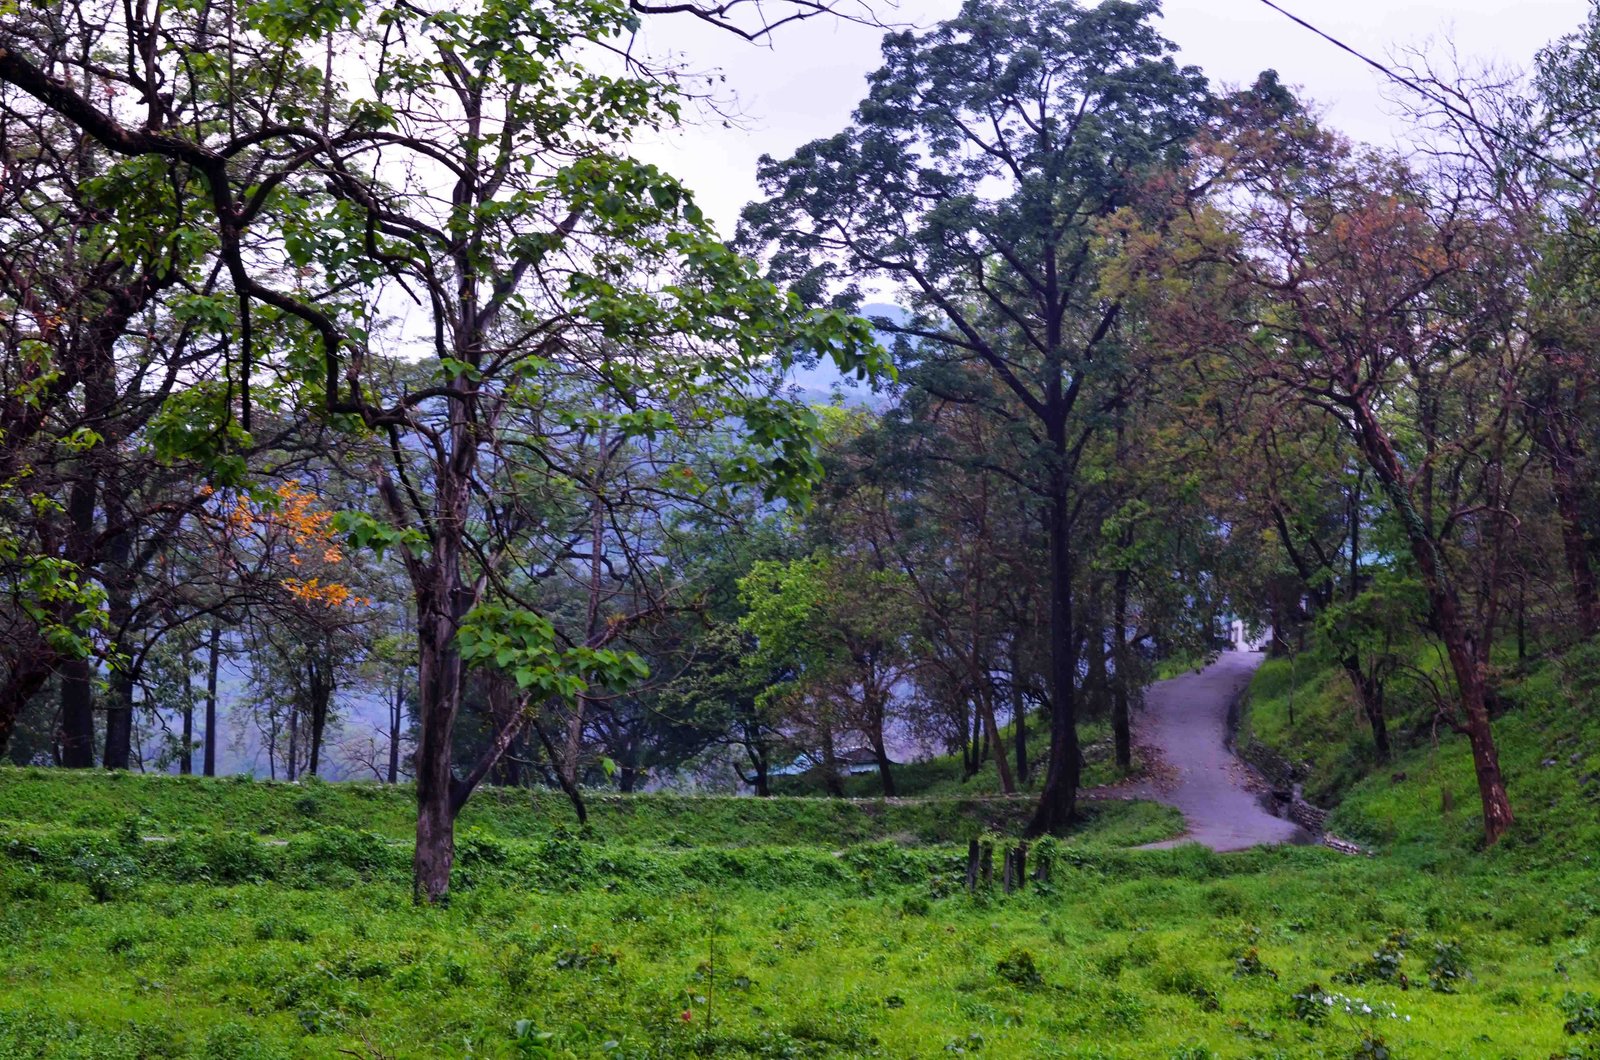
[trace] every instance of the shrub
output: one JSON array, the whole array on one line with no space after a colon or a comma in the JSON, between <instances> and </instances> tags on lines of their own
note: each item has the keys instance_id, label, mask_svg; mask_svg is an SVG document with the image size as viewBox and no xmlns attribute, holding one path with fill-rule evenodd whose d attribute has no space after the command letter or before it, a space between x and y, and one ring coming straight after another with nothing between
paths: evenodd
<instances>
[{"instance_id":1,"label":"shrub","mask_svg":"<svg viewBox=\"0 0 1600 1060\"><path fill-rule=\"evenodd\" d=\"M996 971L1001 978L1015 985L1029 989L1041 986L1044 980L1030 951L1015 948L997 962Z\"/></svg>"},{"instance_id":2,"label":"shrub","mask_svg":"<svg viewBox=\"0 0 1600 1060\"><path fill-rule=\"evenodd\" d=\"M1334 997L1322 989L1319 984L1312 982L1291 997L1290 1011L1294 1018L1311 1025L1317 1025L1326 1021L1334 1005Z\"/></svg>"},{"instance_id":3,"label":"shrub","mask_svg":"<svg viewBox=\"0 0 1600 1060\"><path fill-rule=\"evenodd\" d=\"M1256 948L1252 947L1235 957L1234 978L1259 977L1269 978L1274 980L1278 978L1277 972L1269 967L1262 961Z\"/></svg>"},{"instance_id":4,"label":"shrub","mask_svg":"<svg viewBox=\"0 0 1600 1060\"><path fill-rule=\"evenodd\" d=\"M91 896L96 903L107 903L127 897L132 891L138 875L138 866L132 859L122 855L104 856L90 853L79 856L74 864L82 880L88 888Z\"/></svg>"},{"instance_id":5,"label":"shrub","mask_svg":"<svg viewBox=\"0 0 1600 1060\"><path fill-rule=\"evenodd\" d=\"M259 941L273 941L278 940L302 943L312 941L312 931L297 921L283 919L276 917L268 917L256 922L253 931L254 938Z\"/></svg>"},{"instance_id":6,"label":"shrub","mask_svg":"<svg viewBox=\"0 0 1600 1060\"><path fill-rule=\"evenodd\" d=\"M1559 1002L1560 1011L1566 1018L1562 1028L1568 1036L1590 1039L1587 1044L1596 1055L1600 1055L1600 998L1587 992L1577 993L1568 991Z\"/></svg>"},{"instance_id":7,"label":"shrub","mask_svg":"<svg viewBox=\"0 0 1600 1060\"><path fill-rule=\"evenodd\" d=\"M203 1055L210 1060L282 1060L288 1053L278 1045L264 1041L248 1026L235 1022L227 1022L213 1029L204 1040Z\"/></svg>"},{"instance_id":8,"label":"shrub","mask_svg":"<svg viewBox=\"0 0 1600 1060\"><path fill-rule=\"evenodd\" d=\"M1358 984L1373 982L1383 982L1398 986L1401 990L1409 989L1410 979L1401 969L1408 948L1412 941L1410 935L1403 931L1395 931L1390 933L1368 959L1354 964L1345 972L1335 976L1335 982Z\"/></svg>"},{"instance_id":9,"label":"shrub","mask_svg":"<svg viewBox=\"0 0 1600 1060\"><path fill-rule=\"evenodd\" d=\"M1157 966L1152 977L1153 984L1163 993L1188 997L1197 1002L1204 1011L1216 1011L1220 1009L1220 1001L1210 980L1203 972L1189 965L1173 961L1169 961Z\"/></svg>"},{"instance_id":10,"label":"shrub","mask_svg":"<svg viewBox=\"0 0 1600 1060\"><path fill-rule=\"evenodd\" d=\"M1456 983L1470 976L1460 941L1452 939L1435 941L1433 945L1433 955L1429 970L1429 985L1432 990L1441 993L1456 993Z\"/></svg>"}]
</instances>

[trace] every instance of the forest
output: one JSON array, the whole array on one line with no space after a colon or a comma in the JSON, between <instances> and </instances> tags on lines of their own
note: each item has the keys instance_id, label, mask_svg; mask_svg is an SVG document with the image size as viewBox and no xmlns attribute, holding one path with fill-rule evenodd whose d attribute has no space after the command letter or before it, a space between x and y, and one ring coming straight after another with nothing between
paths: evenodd
<instances>
[{"instance_id":1,"label":"forest","mask_svg":"<svg viewBox=\"0 0 1600 1060\"><path fill-rule=\"evenodd\" d=\"M969 0L943 22L847 0L223 0L21 0L0 13L0 1057L554 1056L1600 1057L1600 273L1600 5L1514 71L1435 48L1381 64L1412 135L1403 149L1357 142L1268 62L1247 86L1215 84L1162 34L1160 0ZM757 163L758 194L725 232L687 186L635 148L723 113L718 51L767 46L818 20L881 36L881 58L840 130ZM1176 791L1189 762L1158 730L1230 665L1226 734L1239 786L1317 815L1301 846L1217 847ZM651 27L689 22L708 54L653 54Z\"/></svg>"}]
</instances>

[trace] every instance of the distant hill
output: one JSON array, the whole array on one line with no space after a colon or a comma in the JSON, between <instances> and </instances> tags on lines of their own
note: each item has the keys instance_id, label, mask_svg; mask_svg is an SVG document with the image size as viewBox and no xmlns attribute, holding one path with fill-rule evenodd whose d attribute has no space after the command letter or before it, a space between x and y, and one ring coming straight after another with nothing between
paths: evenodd
<instances>
[{"instance_id":1,"label":"distant hill","mask_svg":"<svg viewBox=\"0 0 1600 1060\"><path fill-rule=\"evenodd\" d=\"M873 392L870 385L840 373L831 362L824 361L808 367L797 365L790 370L789 381L801 397L812 403L827 403L833 401L836 395L847 405L861 405L878 408L886 403L885 394ZM905 320L908 315L905 310L893 305L882 303L868 303L861 308L861 315L869 318L882 317L898 322ZM880 332L878 338L887 345L890 341L890 337Z\"/></svg>"}]
</instances>

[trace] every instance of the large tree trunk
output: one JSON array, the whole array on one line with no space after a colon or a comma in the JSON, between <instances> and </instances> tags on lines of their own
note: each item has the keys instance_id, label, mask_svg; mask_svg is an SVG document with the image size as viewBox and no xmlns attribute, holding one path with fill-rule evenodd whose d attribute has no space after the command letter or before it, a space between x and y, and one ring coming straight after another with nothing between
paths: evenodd
<instances>
[{"instance_id":1,"label":"large tree trunk","mask_svg":"<svg viewBox=\"0 0 1600 1060\"><path fill-rule=\"evenodd\" d=\"M1071 514L1066 471L1064 425L1057 425L1050 431L1058 465L1053 471L1052 494L1048 516L1049 551L1050 665L1050 740L1048 761L1040 803L1025 832L1031 837L1062 833L1073 818L1081 769L1075 717L1076 642L1073 625L1073 556L1069 535Z\"/></svg>"},{"instance_id":2,"label":"large tree trunk","mask_svg":"<svg viewBox=\"0 0 1600 1060\"><path fill-rule=\"evenodd\" d=\"M1131 677L1126 636L1130 572L1125 568L1118 570L1114 580L1112 661L1115 669L1111 713L1115 763L1124 773L1132 768L1130 702L1132 691L1130 687Z\"/></svg>"},{"instance_id":3,"label":"large tree trunk","mask_svg":"<svg viewBox=\"0 0 1600 1060\"><path fill-rule=\"evenodd\" d=\"M764 798L770 797L769 764L765 754L754 756L752 761L753 775L753 785L755 796Z\"/></svg>"},{"instance_id":4,"label":"large tree trunk","mask_svg":"<svg viewBox=\"0 0 1600 1060\"><path fill-rule=\"evenodd\" d=\"M752 774L748 778L740 774L741 779L752 786L757 797L770 797L770 769L769 748L762 734L759 720L754 715L755 707L753 701L746 701L747 717L741 724L744 735L742 742L751 763Z\"/></svg>"},{"instance_id":5,"label":"large tree trunk","mask_svg":"<svg viewBox=\"0 0 1600 1060\"><path fill-rule=\"evenodd\" d=\"M885 728L885 705L888 694L877 689L867 694L865 706L869 726L868 737L879 773L882 793L886 797L894 797L896 792L891 763L886 751Z\"/></svg>"},{"instance_id":6,"label":"large tree trunk","mask_svg":"<svg viewBox=\"0 0 1600 1060\"><path fill-rule=\"evenodd\" d=\"M60 747L61 766L68 768L91 768L95 763L95 733L93 709L93 685L90 665L87 659L76 658L63 661L59 667Z\"/></svg>"},{"instance_id":7,"label":"large tree trunk","mask_svg":"<svg viewBox=\"0 0 1600 1060\"><path fill-rule=\"evenodd\" d=\"M459 539L452 533L439 533L432 562L426 569L431 578L418 594L419 739L416 755L416 792L418 815L413 865L413 896L416 903L437 903L447 900L454 855L452 741L462 693L462 661L455 642L458 620L456 599L459 589Z\"/></svg>"},{"instance_id":8,"label":"large tree trunk","mask_svg":"<svg viewBox=\"0 0 1600 1060\"><path fill-rule=\"evenodd\" d=\"M61 665L59 682L61 765L70 768L89 768L95 764L95 738L93 685L90 663L84 659L71 659ZM97 499L97 481L91 468L84 466L68 489L67 512L69 523L65 557L87 575L94 559L95 514ZM70 609L60 616L64 622L70 618Z\"/></svg>"},{"instance_id":9,"label":"large tree trunk","mask_svg":"<svg viewBox=\"0 0 1600 1060\"><path fill-rule=\"evenodd\" d=\"M109 684L110 694L106 712L105 750L103 764L106 769L127 770L131 763L134 681L132 675L114 667Z\"/></svg>"},{"instance_id":10,"label":"large tree trunk","mask_svg":"<svg viewBox=\"0 0 1600 1060\"><path fill-rule=\"evenodd\" d=\"M1452 636L1446 639L1446 649L1451 661L1461 697L1464 720L1461 727L1469 739L1483 812L1486 843L1493 845L1513 824L1514 818L1499 765L1488 706L1489 694L1484 670L1474 657L1469 641ZM1459 618L1450 622L1451 629L1459 629Z\"/></svg>"},{"instance_id":11,"label":"large tree trunk","mask_svg":"<svg viewBox=\"0 0 1600 1060\"><path fill-rule=\"evenodd\" d=\"M825 788L830 795L841 799L845 794L840 773L840 766L837 758L831 718L825 718L821 729L823 768L823 780Z\"/></svg>"},{"instance_id":12,"label":"large tree trunk","mask_svg":"<svg viewBox=\"0 0 1600 1060\"><path fill-rule=\"evenodd\" d=\"M413 865L413 896L416 903L438 904L447 901L454 856L454 820L470 789L459 790L453 770L453 733L462 702L464 665L456 640L461 621L477 601L478 591L463 583L463 566L473 471L477 463L479 439L474 396L468 379L458 375L451 383L455 399L450 402L449 460L436 466L431 524L432 550L427 561L413 560L408 565L417 607L419 739L415 757L418 816ZM477 310L468 296L460 308L464 324L455 341L459 351L476 351L481 334L477 330ZM389 483L389 507L398 514L405 509ZM466 275L471 264L458 261Z\"/></svg>"},{"instance_id":13,"label":"large tree trunk","mask_svg":"<svg viewBox=\"0 0 1600 1060\"><path fill-rule=\"evenodd\" d=\"M882 788L882 794L886 797L894 797L896 793L892 770L892 764L887 754L883 739L879 738L872 744Z\"/></svg>"}]
</instances>

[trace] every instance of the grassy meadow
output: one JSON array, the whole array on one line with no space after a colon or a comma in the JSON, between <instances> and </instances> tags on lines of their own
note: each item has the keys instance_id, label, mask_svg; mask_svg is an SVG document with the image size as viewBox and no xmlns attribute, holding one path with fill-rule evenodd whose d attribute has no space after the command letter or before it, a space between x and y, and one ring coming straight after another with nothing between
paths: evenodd
<instances>
[{"instance_id":1,"label":"grassy meadow","mask_svg":"<svg viewBox=\"0 0 1600 1060\"><path fill-rule=\"evenodd\" d=\"M1151 852L1126 849L1174 833L1172 812L1146 803L1094 803L1077 834L1033 851L1052 865L1050 880L1011 895L962 887L967 838L1016 828L1027 804L982 798L844 802L805 798L597 797L581 834L560 797L489 791L475 798L462 824L456 892L448 909L416 909L409 900L408 792L361 785L288 784L17 769L0 771L0 1057L146 1058L451 1057L1144 1057L1531 1058L1600 1056L1600 799L1592 782L1600 731L1589 702L1600 654L1586 649L1528 671L1510 688L1500 730L1519 830L1487 853L1475 842L1470 764L1458 738L1397 721L1402 757L1375 770L1337 674L1274 659L1262 667L1245 712L1243 734L1302 770L1308 789L1337 794L1336 828L1379 851L1367 859L1306 847L1219 855L1193 847Z\"/></svg>"}]
</instances>

